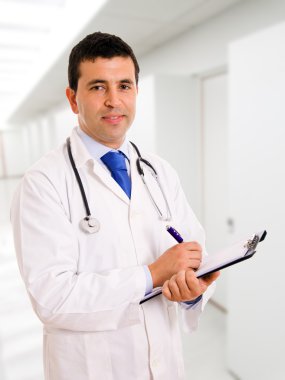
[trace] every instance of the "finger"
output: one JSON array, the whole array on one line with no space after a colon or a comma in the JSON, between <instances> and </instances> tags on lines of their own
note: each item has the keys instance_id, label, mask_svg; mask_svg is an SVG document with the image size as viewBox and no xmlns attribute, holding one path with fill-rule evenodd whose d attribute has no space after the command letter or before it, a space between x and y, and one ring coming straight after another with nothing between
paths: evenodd
<instances>
[{"instance_id":1,"label":"finger","mask_svg":"<svg viewBox=\"0 0 285 380\"><path fill-rule=\"evenodd\" d=\"M200 267L202 259L201 255L200 255L195 252L190 252L188 256L188 267L194 269L198 269Z\"/></svg>"},{"instance_id":2,"label":"finger","mask_svg":"<svg viewBox=\"0 0 285 380\"><path fill-rule=\"evenodd\" d=\"M201 280L203 280L203 283L208 286L218 278L220 274L220 271L216 271L216 272L211 273L205 276L201 277Z\"/></svg>"},{"instance_id":3,"label":"finger","mask_svg":"<svg viewBox=\"0 0 285 380\"><path fill-rule=\"evenodd\" d=\"M189 261L188 265L187 266L188 269L192 269L196 271L200 266L200 262L196 261Z\"/></svg>"},{"instance_id":4,"label":"finger","mask_svg":"<svg viewBox=\"0 0 285 380\"><path fill-rule=\"evenodd\" d=\"M202 292L202 291L199 279L197 279L197 278L194 271L192 270L187 270L186 273L185 277L186 281L188 287L191 292L191 294L193 297L193 299L198 297Z\"/></svg>"},{"instance_id":5,"label":"finger","mask_svg":"<svg viewBox=\"0 0 285 380\"><path fill-rule=\"evenodd\" d=\"M201 261L202 257L202 255L200 251L187 251L187 254L188 258L196 259Z\"/></svg>"},{"instance_id":6,"label":"finger","mask_svg":"<svg viewBox=\"0 0 285 380\"><path fill-rule=\"evenodd\" d=\"M175 275L171 277L169 281L168 287L171 293L173 301L174 300L180 300L181 298L180 291L178 286L176 280L177 275Z\"/></svg>"},{"instance_id":7,"label":"finger","mask_svg":"<svg viewBox=\"0 0 285 380\"><path fill-rule=\"evenodd\" d=\"M162 289L162 293L167 299L172 300L172 295L169 289L169 280L167 280L163 285Z\"/></svg>"},{"instance_id":8,"label":"finger","mask_svg":"<svg viewBox=\"0 0 285 380\"><path fill-rule=\"evenodd\" d=\"M190 290L186 281L186 271L181 271L177 273L176 278L176 282L179 289L180 294L181 298L181 301L188 301L192 299L193 297L191 290L191 288Z\"/></svg>"},{"instance_id":9,"label":"finger","mask_svg":"<svg viewBox=\"0 0 285 380\"><path fill-rule=\"evenodd\" d=\"M192 241L194 242L188 242L180 243L180 246L182 246L189 251L197 251L202 252L202 248L200 244L198 242Z\"/></svg>"},{"instance_id":10,"label":"finger","mask_svg":"<svg viewBox=\"0 0 285 380\"><path fill-rule=\"evenodd\" d=\"M195 251L188 251L187 254L187 256L189 260L193 260L193 262L197 261L199 264L200 265L202 260L202 256L201 252Z\"/></svg>"},{"instance_id":11,"label":"finger","mask_svg":"<svg viewBox=\"0 0 285 380\"><path fill-rule=\"evenodd\" d=\"M188 264L188 268L197 269L199 268L201 264L201 260L195 259L189 259Z\"/></svg>"}]
</instances>

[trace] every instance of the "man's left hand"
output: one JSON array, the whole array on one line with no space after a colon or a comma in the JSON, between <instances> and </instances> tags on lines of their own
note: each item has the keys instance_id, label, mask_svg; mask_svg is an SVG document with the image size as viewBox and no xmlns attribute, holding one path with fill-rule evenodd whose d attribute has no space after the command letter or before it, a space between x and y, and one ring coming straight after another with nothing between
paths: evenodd
<instances>
[{"instance_id":1,"label":"man's left hand","mask_svg":"<svg viewBox=\"0 0 285 380\"><path fill-rule=\"evenodd\" d=\"M183 270L174 275L168 280L163 284L162 291L163 295L170 301L182 302L194 300L206 291L209 285L218 278L221 272L218 271L205 276L198 279L195 274L195 270L189 269L187 271Z\"/></svg>"}]
</instances>

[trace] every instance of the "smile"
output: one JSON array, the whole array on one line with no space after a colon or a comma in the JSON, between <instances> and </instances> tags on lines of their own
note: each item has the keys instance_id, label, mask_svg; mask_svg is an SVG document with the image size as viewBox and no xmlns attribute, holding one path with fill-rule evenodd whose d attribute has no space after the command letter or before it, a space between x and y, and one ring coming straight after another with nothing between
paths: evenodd
<instances>
[{"instance_id":1,"label":"smile","mask_svg":"<svg viewBox=\"0 0 285 380\"><path fill-rule=\"evenodd\" d=\"M108 122L111 123L116 123L121 121L124 117L124 115L111 115L109 116L104 116L103 119Z\"/></svg>"}]
</instances>

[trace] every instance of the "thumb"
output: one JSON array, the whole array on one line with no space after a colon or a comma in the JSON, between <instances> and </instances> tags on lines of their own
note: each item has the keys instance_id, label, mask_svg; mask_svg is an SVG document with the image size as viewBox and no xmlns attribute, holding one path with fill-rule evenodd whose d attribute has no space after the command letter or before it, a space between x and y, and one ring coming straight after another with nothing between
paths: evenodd
<instances>
[{"instance_id":1,"label":"thumb","mask_svg":"<svg viewBox=\"0 0 285 380\"><path fill-rule=\"evenodd\" d=\"M217 271L210 274L204 276L199 279L202 287L206 287L206 288L214 282L220 275L220 271Z\"/></svg>"}]
</instances>

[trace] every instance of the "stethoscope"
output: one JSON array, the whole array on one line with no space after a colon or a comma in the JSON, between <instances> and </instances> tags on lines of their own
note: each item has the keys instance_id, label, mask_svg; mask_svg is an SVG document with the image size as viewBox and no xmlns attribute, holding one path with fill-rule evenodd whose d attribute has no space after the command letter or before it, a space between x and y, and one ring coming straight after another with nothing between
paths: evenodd
<instances>
[{"instance_id":1,"label":"stethoscope","mask_svg":"<svg viewBox=\"0 0 285 380\"><path fill-rule=\"evenodd\" d=\"M138 157L136 163L137 170L149 195L152 202L158 214L160 220L165 221L170 221L172 217L169 204L167 198L159 180L158 175L151 163L142 157L138 148L134 143L130 142L136 152ZM80 226L83 231L87 233L97 233L100 229L100 223L97 218L92 217L84 188L72 154L70 138L66 139L68 153L71 165L75 175L80 191L86 212L86 216L80 221ZM144 171L142 167L142 163L152 170L151 171L152 176L154 177L162 195L166 206L166 215L163 214L161 210L158 206L153 196L145 179Z\"/></svg>"}]
</instances>

